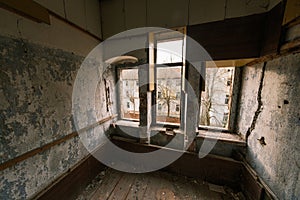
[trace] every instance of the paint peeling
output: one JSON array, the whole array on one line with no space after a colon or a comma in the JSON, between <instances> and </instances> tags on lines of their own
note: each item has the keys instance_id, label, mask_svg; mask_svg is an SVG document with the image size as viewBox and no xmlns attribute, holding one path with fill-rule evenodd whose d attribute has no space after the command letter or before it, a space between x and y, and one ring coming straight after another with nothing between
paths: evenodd
<instances>
[{"instance_id":1,"label":"paint peeling","mask_svg":"<svg viewBox=\"0 0 300 200\"><path fill-rule=\"evenodd\" d=\"M8 37L0 36L0 142L0 164L21 155L29 151L40 147L75 131L74 119L71 113L73 84L77 73L84 58L75 54L30 43L25 40L12 39ZM37 193L49 185L53 181L85 157L88 153L78 136L31 157L15 165L0 172L0 199L27 199L32 197ZM91 134L91 142L96 137L94 145L100 142L98 137L107 129L101 126ZM108 116L106 109L101 107L102 103L98 102L95 109L100 108L97 112L104 116ZM99 87L103 88L104 83L101 83ZM101 99L103 94L98 95Z\"/></svg>"}]
</instances>

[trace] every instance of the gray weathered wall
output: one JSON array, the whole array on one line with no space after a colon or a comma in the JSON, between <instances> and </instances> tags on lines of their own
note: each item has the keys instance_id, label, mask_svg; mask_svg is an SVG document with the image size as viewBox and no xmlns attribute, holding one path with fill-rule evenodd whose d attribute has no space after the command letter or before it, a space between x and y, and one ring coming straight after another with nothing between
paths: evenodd
<instances>
[{"instance_id":1,"label":"gray weathered wall","mask_svg":"<svg viewBox=\"0 0 300 200\"><path fill-rule=\"evenodd\" d=\"M72 26L64 21L50 14L51 25L36 22L4 9L0 8L0 118L0 165L32 150L43 146L74 132L75 128L71 111L74 82L81 64L85 57L99 42L98 40ZM47 150L26 159L9 168L0 171L0 199L21 199L30 198L46 187L53 181L81 161L88 153L79 137L74 137ZM86 0L82 0L85 4L85 10L77 11L79 1L71 7L67 8L65 17L70 21L80 26L77 16L85 15L86 24L81 27L94 34L99 35L99 17L93 17L94 14L101 15L97 11L99 2ZM115 113L106 111L105 100L104 84L101 80L97 85L96 93L94 97L97 119L99 120ZM110 121L88 132L88 138L93 141L101 141L101 135L108 128ZM40 3L57 14L64 15L62 0L50 2L41 0ZM111 73L107 73L107 78L112 88L110 94L114 94L114 81ZM83 13L92 8L94 12ZM96 143L90 144L95 148ZM113 95L111 100L116 101ZM72 4L71 0L66 6ZM58 10L63 11L58 14ZM88 20L91 16L93 19Z\"/></svg>"},{"instance_id":2,"label":"gray weathered wall","mask_svg":"<svg viewBox=\"0 0 300 200\"><path fill-rule=\"evenodd\" d=\"M75 131L74 121L72 114L72 94L75 78L82 62L84 57L76 55L70 52L34 44L22 39L14 39L10 37L0 36L0 143L0 164L1 164L36 148L40 147ZM25 160L12 167L6 169L0 172L0 199L22 199L29 198L44 188L66 171L85 157L88 153L82 144L79 137L75 137ZM102 98L100 101L95 99L95 109L98 109L97 115L100 119L113 114L106 111L104 92L104 84L100 81L95 98ZM109 122L95 130L89 137L98 137L108 128ZM111 77L106 77L113 88L114 82ZM111 93L115 93L112 87Z\"/></svg>"},{"instance_id":3,"label":"gray weathered wall","mask_svg":"<svg viewBox=\"0 0 300 200\"><path fill-rule=\"evenodd\" d=\"M247 132L249 132L247 153L245 158L258 173L266 183L275 193L281 199L298 199L300 196L300 161L300 153L299 149L300 135L300 83L300 54L293 54L278 58L268 62L264 69L263 64L259 64L244 68L242 81L241 98L238 124L240 133L245 136ZM266 145L261 145L257 139L264 137ZM265 71L263 79L261 79L263 68ZM257 97L261 95L261 104ZM247 131L252 126L253 131ZM261 88L260 95L258 94L259 88ZM258 108L259 103L261 105L259 110Z\"/></svg>"}]
</instances>

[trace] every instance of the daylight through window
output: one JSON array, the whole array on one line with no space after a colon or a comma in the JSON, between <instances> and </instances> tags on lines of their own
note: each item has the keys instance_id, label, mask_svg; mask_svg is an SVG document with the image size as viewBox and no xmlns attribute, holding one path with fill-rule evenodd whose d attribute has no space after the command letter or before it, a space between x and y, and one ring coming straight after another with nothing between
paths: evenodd
<instances>
[{"instance_id":1,"label":"daylight through window","mask_svg":"<svg viewBox=\"0 0 300 200\"><path fill-rule=\"evenodd\" d=\"M139 120L139 96L138 75L138 69L121 69L120 72L120 96L121 106L120 104L121 115L123 119L130 119Z\"/></svg>"},{"instance_id":2,"label":"daylight through window","mask_svg":"<svg viewBox=\"0 0 300 200\"><path fill-rule=\"evenodd\" d=\"M205 89L201 95L201 102L199 122L199 126L204 126L217 127L228 128L230 111L231 105L231 101L233 81L234 71L234 67L225 68L206 68Z\"/></svg>"}]
</instances>

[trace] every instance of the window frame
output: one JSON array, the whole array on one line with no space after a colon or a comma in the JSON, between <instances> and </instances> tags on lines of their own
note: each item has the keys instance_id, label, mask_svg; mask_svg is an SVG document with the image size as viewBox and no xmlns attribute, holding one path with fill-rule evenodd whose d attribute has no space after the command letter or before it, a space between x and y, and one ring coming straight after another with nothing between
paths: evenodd
<instances>
[{"instance_id":1,"label":"window frame","mask_svg":"<svg viewBox=\"0 0 300 200\"><path fill-rule=\"evenodd\" d=\"M158 82L157 75L157 69L165 67L165 68L170 67L181 67L180 86L180 93L182 93L183 87L183 78L185 74L185 48L184 48L186 44L185 37L181 38L182 37L173 37L162 39L158 39L156 38L156 33L154 33L153 38L153 39L154 55L153 59L154 65L154 87L151 96L152 107L151 112L152 121L150 126L154 127L163 125L165 127L178 128L181 126L182 122L182 106L181 106L184 101L182 96L181 94L179 100L180 104L179 119L179 123L165 122L163 122L157 121L157 117L158 103L156 95L157 87L157 80ZM176 41L177 40L181 40L183 41L182 46L182 62L166 63L161 63L157 64L157 44L160 42ZM161 34L162 33L157 33L157 34ZM166 34L168 34L167 31Z\"/></svg>"},{"instance_id":2,"label":"window frame","mask_svg":"<svg viewBox=\"0 0 300 200\"><path fill-rule=\"evenodd\" d=\"M152 108L150 108L151 115L152 119L149 125L149 128L163 125L164 127L176 129L181 127L184 120L185 116L182 112L187 112L183 110L183 105L185 101L183 93L184 89L184 84L183 77L186 78L185 76L186 64L185 55L182 57L184 58L182 62L170 63L156 64L157 50L157 42L164 41L168 41L167 39L165 40L154 40L154 56L154 69L153 67L154 75L154 87L151 91L151 80L149 83L148 92L151 92L151 102ZM156 116L157 116L158 102L156 102L156 95L157 87L156 83L157 79L157 68L162 66L167 67L181 66L181 91L180 100L180 123L175 124L170 122L161 123L157 121ZM203 126L198 124L198 131L203 130L220 131L226 133L235 133L236 127L237 110L238 98L240 90L240 75L241 71L239 67L235 67L233 80L232 81L231 97L228 103L228 105L230 104L229 112L229 116L228 127L223 128L211 126ZM122 117L121 104L121 98L120 89L121 88L117 87L118 92L117 94L117 98L119 102L117 105L118 113L120 114L117 119L121 120L132 121L141 123L139 119L126 118ZM136 63L127 65L125 64L116 66L116 70L117 80L120 80L120 76L121 70L128 69L135 69L139 70L139 64ZM150 64L150 39L149 41L149 47L147 48L148 52L148 57L147 62L149 66L148 70L149 79L150 81L150 72L151 69ZM183 50L184 54L186 50L185 44L186 44L185 38L183 38L184 42L184 46ZM140 76L138 73L138 84L139 82ZM150 111L148 107L147 112ZM178 39L183 39L181 38L175 38ZM174 40L173 38L169 40ZM201 104L201 101L198 102ZM141 110L138 111L141 113ZM200 113L200 106L199 111Z\"/></svg>"}]
</instances>

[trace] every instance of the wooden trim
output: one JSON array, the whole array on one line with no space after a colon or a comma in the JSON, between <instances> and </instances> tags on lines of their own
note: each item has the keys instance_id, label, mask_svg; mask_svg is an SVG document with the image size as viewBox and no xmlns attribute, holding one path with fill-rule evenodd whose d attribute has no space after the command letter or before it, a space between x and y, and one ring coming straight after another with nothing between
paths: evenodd
<instances>
[{"instance_id":1,"label":"wooden trim","mask_svg":"<svg viewBox=\"0 0 300 200\"><path fill-rule=\"evenodd\" d=\"M214 68L219 67L217 68L228 67L241 67L252 61L256 59L257 58L247 58L249 59L244 59L230 60L226 60L210 61L206 61L206 68Z\"/></svg>"},{"instance_id":2,"label":"wooden trim","mask_svg":"<svg viewBox=\"0 0 300 200\"><path fill-rule=\"evenodd\" d=\"M79 130L80 131L73 132L59 139L53 141L43 146L32 150L14 158L5 162L1 164L0 165L0 171L15 165L18 163L27 159L34 156L47 150L54 146L58 145L77 136L81 133L91 128L93 128L106 122L116 117L117 117L117 115L113 115L105 118L89 126Z\"/></svg>"},{"instance_id":3,"label":"wooden trim","mask_svg":"<svg viewBox=\"0 0 300 200\"><path fill-rule=\"evenodd\" d=\"M288 52L295 49L300 48L300 38L299 38L295 40L294 40L283 45L282 45L280 49L281 53Z\"/></svg>"},{"instance_id":4,"label":"wooden trim","mask_svg":"<svg viewBox=\"0 0 300 200\"><path fill-rule=\"evenodd\" d=\"M50 19L48 10L42 6L32 0L0 0L0 7L4 8L21 15L35 21L39 22L43 22L47 24L50 24Z\"/></svg>"}]
</instances>

